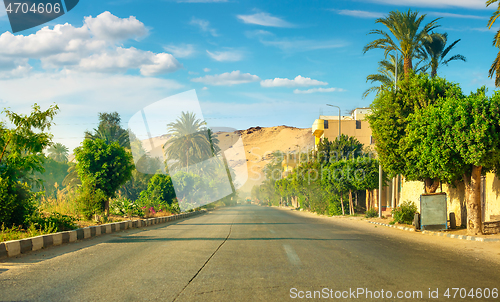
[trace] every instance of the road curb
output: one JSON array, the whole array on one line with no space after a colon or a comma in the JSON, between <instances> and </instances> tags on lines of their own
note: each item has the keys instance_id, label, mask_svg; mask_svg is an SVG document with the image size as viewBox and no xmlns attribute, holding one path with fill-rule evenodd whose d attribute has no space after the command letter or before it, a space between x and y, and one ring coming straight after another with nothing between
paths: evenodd
<instances>
[{"instance_id":1,"label":"road curb","mask_svg":"<svg viewBox=\"0 0 500 302\"><path fill-rule=\"evenodd\" d=\"M197 215L207 212L205 210L191 212L164 217L159 217L146 219L132 220L87 227L74 230L55 233L17 240L13 240L0 243L0 259L8 257L13 257L33 251L39 250L51 246L56 246L65 243L69 243L98 236L102 234L107 234L133 228L139 228L172 221Z\"/></svg>"},{"instance_id":2,"label":"road curb","mask_svg":"<svg viewBox=\"0 0 500 302\"><path fill-rule=\"evenodd\" d=\"M436 232L424 230L420 233L433 236L438 236L451 238L465 240L483 242L499 242L500 240L500 239L488 238L479 237L464 235L458 235L440 232ZM378 222L368 221L369 223L388 227L395 228L406 231L410 231L414 232L416 230L413 228L406 227L391 225L387 224Z\"/></svg>"}]
</instances>

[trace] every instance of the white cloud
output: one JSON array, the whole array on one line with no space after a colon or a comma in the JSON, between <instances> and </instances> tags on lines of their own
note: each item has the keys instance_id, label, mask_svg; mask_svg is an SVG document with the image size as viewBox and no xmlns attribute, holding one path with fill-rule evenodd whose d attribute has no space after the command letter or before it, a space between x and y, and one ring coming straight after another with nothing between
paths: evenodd
<instances>
[{"instance_id":1,"label":"white cloud","mask_svg":"<svg viewBox=\"0 0 500 302\"><path fill-rule=\"evenodd\" d=\"M251 15L237 15L237 18L244 22L245 23L250 24L254 24L263 26L276 27L293 27L294 25L277 17L272 16L268 13L260 12L262 13L258 13Z\"/></svg>"},{"instance_id":2,"label":"white cloud","mask_svg":"<svg viewBox=\"0 0 500 302\"><path fill-rule=\"evenodd\" d=\"M164 53L154 54L151 52L147 52L147 54L150 59L151 63L147 64L142 64L140 68L141 74L145 76L154 76L171 72L175 71L183 66L170 54Z\"/></svg>"},{"instance_id":3,"label":"white cloud","mask_svg":"<svg viewBox=\"0 0 500 302\"><path fill-rule=\"evenodd\" d=\"M323 49L341 48L350 45L346 42L341 40L334 39L326 40L316 40L300 38L278 38L272 33L268 31L262 30L255 31L246 31L245 34L248 38L254 38L264 45L276 47L287 53L292 53Z\"/></svg>"},{"instance_id":4,"label":"white cloud","mask_svg":"<svg viewBox=\"0 0 500 302\"><path fill-rule=\"evenodd\" d=\"M438 17L460 18L469 19L481 19L486 20L490 18L488 16L484 16L470 15L458 14L442 12L429 12L428 15L430 15Z\"/></svg>"},{"instance_id":5,"label":"white cloud","mask_svg":"<svg viewBox=\"0 0 500 302\"><path fill-rule=\"evenodd\" d=\"M148 30L143 23L137 20L133 15L128 18L119 18L113 15L108 10L94 18L90 16L85 18L85 23L96 38L109 41L120 41L130 39L137 39L145 36L148 34Z\"/></svg>"},{"instance_id":6,"label":"white cloud","mask_svg":"<svg viewBox=\"0 0 500 302\"><path fill-rule=\"evenodd\" d=\"M209 21L204 20L193 17L190 22L190 24L198 27L204 32L210 33L211 35L215 37L219 36L216 30L210 27L210 25Z\"/></svg>"},{"instance_id":7,"label":"white cloud","mask_svg":"<svg viewBox=\"0 0 500 302\"><path fill-rule=\"evenodd\" d=\"M268 40L260 39L260 42L265 45L277 47L286 52L299 52L323 49L339 48L344 47L348 45L348 43L342 41L334 40L327 40L323 41L302 39L282 39Z\"/></svg>"},{"instance_id":8,"label":"white cloud","mask_svg":"<svg viewBox=\"0 0 500 302\"><path fill-rule=\"evenodd\" d=\"M6 71L0 72L0 79L7 79L22 78L30 74L32 68L26 61L26 64L21 64L14 67Z\"/></svg>"},{"instance_id":9,"label":"white cloud","mask_svg":"<svg viewBox=\"0 0 500 302\"><path fill-rule=\"evenodd\" d=\"M204 72L208 72L212 69L208 68L204 68L203 70Z\"/></svg>"},{"instance_id":10,"label":"white cloud","mask_svg":"<svg viewBox=\"0 0 500 302\"><path fill-rule=\"evenodd\" d=\"M295 89L293 92L296 94L307 94L319 92L323 93L332 92L341 92L346 90L339 88L313 88L311 89L303 90Z\"/></svg>"},{"instance_id":11,"label":"white cloud","mask_svg":"<svg viewBox=\"0 0 500 302\"><path fill-rule=\"evenodd\" d=\"M208 87L203 87L202 90L208 90Z\"/></svg>"},{"instance_id":12,"label":"white cloud","mask_svg":"<svg viewBox=\"0 0 500 302\"><path fill-rule=\"evenodd\" d=\"M231 85L247 83L259 81L260 79L258 76L247 73L243 74L238 70L236 71L232 71L231 73L227 72L222 74L216 75L209 75L193 79L190 81L196 82L200 82L206 84L220 86L231 86Z\"/></svg>"},{"instance_id":13,"label":"white cloud","mask_svg":"<svg viewBox=\"0 0 500 302\"><path fill-rule=\"evenodd\" d=\"M166 46L163 48L167 51L172 53L175 57L182 58L188 57L192 56L195 52L195 50L194 45L190 44L183 44L176 46L177 45L172 45Z\"/></svg>"},{"instance_id":14,"label":"white cloud","mask_svg":"<svg viewBox=\"0 0 500 302\"><path fill-rule=\"evenodd\" d=\"M240 51L219 51L211 52L207 50L207 54L213 59L220 62L233 62L242 60L244 54Z\"/></svg>"},{"instance_id":15,"label":"white cloud","mask_svg":"<svg viewBox=\"0 0 500 302\"><path fill-rule=\"evenodd\" d=\"M61 72L49 72L39 73L33 72L22 78L11 78L0 81L1 98L8 103L14 112L29 113L29 109L35 101L44 109L54 103L58 104L60 110L55 118L56 125L50 129L55 141L64 143L72 151L83 139L84 131L93 129L97 126L98 118L98 112L109 112L118 111L124 122L133 114L149 104L176 93L185 86L175 81L166 79L118 74L86 73L66 70Z\"/></svg>"},{"instance_id":16,"label":"white cloud","mask_svg":"<svg viewBox=\"0 0 500 302\"><path fill-rule=\"evenodd\" d=\"M82 27L75 27L69 24L57 25L52 28L44 27L35 33L26 36L22 35L14 35L8 31L0 35L0 55L13 61L20 60L36 59L41 61L42 68L49 69L56 69L60 68L91 71L108 72L126 71L130 69L139 69L143 75L157 75L162 73L173 72L183 66L171 55L166 53L154 53L133 48L121 48L122 41L144 37L148 32L144 24L132 16L128 18L121 19L108 12L104 12L96 17L85 17Z\"/></svg>"},{"instance_id":17,"label":"white cloud","mask_svg":"<svg viewBox=\"0 0 500 302\"><path fill-rule=\"evenodd\" d=\"M377 12L373 12L357 10L343 10L333 9L331 10L337 13L337 14L350 16L354 17L365 18L382 18L386 15L385 14Z\"/></svg>"},{"instance_id":18,"label":"white cloud","mask_svg":"<svg viewBox=\"0 0 500 302\"><path fill-rule=\"evenodd\" d=\"M483 0L366 0L364 1L375 3L391 5L405 6L428 7L449 8L453 7L473 9L490 9L494 9L495 5L490 5L490 7L486 8L485 1Z\"/></svg>"},{"instance_id":19,"label":"white cloud","mask_svg":"<svg viewBox=\"0 0 500 302\"><path fill-rule=\"evenodd\" d=\"M441 30L452 31L457 31L461 32L468 31L487 32L491 32L493 33L498 31L499 29L500 31L500 27L496 26L493 26L490 30L489 28L485 26L486 27L441 27Z\"/></svg>"},{"instance_id":20,"label":"white cloud","mask_svg":"<svg viewBox=\"0 0 500 302\"><path fill-rule=\"evenodd\" d=\"M295 79L291 80L287 78L283 78L267 79L260 82L260 83L262 87L304 87L311 86L328 85L328 83L316 80L298 75Z\"/></svg>"}]
</instances>

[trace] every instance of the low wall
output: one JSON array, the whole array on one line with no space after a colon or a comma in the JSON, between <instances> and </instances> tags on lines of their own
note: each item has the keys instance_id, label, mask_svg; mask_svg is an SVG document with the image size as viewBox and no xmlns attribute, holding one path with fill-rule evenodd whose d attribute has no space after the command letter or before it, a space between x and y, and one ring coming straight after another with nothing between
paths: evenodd
<instances>
[{"instance_id":1,"label":"low wall","mask_svg":"<svg viewBox=\"0 0 500 302\"><path fill-rule=\"evenodd\" d=\"M483 233L486 234L496 234L500 233L500 221L491 221L487 222L484 222L483 225Z\"/></svg>"},{"instance_id":2,"label":"low wall","mask_svg":"<svg viewBox=\"0 0 500 302\"><path fill-rule=\"evenodd\" d=\"M163 217L150 218L131 221L132 220L94 226L68 231L17 240L8 241L0 243L0 258L16 256L20 254L38 250L51 246L55 246L80 240L98 236L102 234L106 234L133 228L138 228L163 223L196 215L207 212L203 209L202 211L198 211Z\"/></svg>"}]
</instances>

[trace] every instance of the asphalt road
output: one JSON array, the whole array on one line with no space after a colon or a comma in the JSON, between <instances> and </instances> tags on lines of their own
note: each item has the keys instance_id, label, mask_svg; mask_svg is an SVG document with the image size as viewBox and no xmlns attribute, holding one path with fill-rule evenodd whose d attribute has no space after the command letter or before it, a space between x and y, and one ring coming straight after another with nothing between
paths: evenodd
<instances>
[{"instance_id":1,"label":"asphalt road","mask_svg":"<svg viewBox=\"0 0 500 302\"><path fill-rule=\"evenodd\" d=\"M377 228L364 222L356 222L359 226L336 219L319 217L288 210L247 205L220 209L203 215L153 227L125 231L31 253L18 258L0 260L0 301L263 301L306 300L308 294L320 301L342 296L351 300L418 301L495 301L493 288L500 288L500 265L498 261L489 261L488 256L475 258L472 250L480 245L470 245L469 253L454 249L454 242L450 238L447 246L436 244L421 235L390 229ZM475 297L476 292L486 293L485 288L489 288L489 299ZM429 290L435 295L437 289L438 299L429 299ZM443 296L449 287L450 299ZM454 288L460 288L453 299ZM470 289L474 289L474 299L470 295Z\"/></svg>"}]
</instances>

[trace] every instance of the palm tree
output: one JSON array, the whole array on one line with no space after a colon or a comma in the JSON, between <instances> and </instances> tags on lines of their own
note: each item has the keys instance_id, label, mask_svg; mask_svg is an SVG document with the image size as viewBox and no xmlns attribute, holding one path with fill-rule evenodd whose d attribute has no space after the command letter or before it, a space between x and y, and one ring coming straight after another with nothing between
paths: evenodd
<instances>
[{"instance_id":1,"label":"palm tree","mask_svg":"<svg viewBox=\"0 0 500 302\"><path fill-rule=\"evenodd\" d=\"M451 58L445 59L446 56L449 52L461 39L456 40L452 44L447 47L446 46L448 34L446 33L442 34L438 33L431 33L430 35L431 39L424 42L424 50L425 48L424 56L427 61L428 59L428 64L424 66L424 70L431 69L431 77L435 77L437 73L437 69L442 65L448 65L449 61L460 60L466 62L466 58L460 54L452 56Z\"/></svg>"},{"instance_id":2,"label":"palm tree","mask_svg":"<svg viewBox=\"0 0 500 302\"><path fill-rule=\"evenodd\" d=\"M395 80L396 59L393 54L389 54L390 60L383 60L379 62L378 73L368 75L366 82L374 83L375 82L380 82L380 86L374 86L366 90L363 94L363 98L367 97L371 92L375 92L378 94L382 86L390 86L394 84ZM398 76L398 81L402 80L404 75L401 71L403 70L403 59L399 56L397 64Z\"/></svg>"},{"instance_id":3,"label":"palm tree","mask_svg":"<svg viewBox=\"0 0 500 302\"><path fill-rule=\"evenodd\" d=\"M48 148L48 157L56 161L65 163L68 161L69 149L64 145L60 143L55 143Z\"/></svg>"},{"instance_id":4,"label":"palm tree","mask_svg":"<svg viewBox=\"0 0 500 302\"><path fill-rule=\"evenodd\" d=\"M68 173L64 179L62 183L62 185L66 188L64 189L66 192L74 188L78 188L82 184L77 171L76 169L76 165L73 163L71 163L67 171Z\"/></svg>"},{"instance_id":5,"label":"palm tree","mask_svg":"<svg viewBox=\"0 0 500 302\"><path fill-rule=\"evenodd\" d=\"M117 112L111 113L99 113L99 118L100 122L98 128L94 130L94 134L87 131L85 133L85 138L94 140L97 139L102 139L108 144L116 141L124 148L130 149L130 145L129 134L127 130L123 129L120 125L121 118Z\"/></svg>"},{"instance_id":6,"label":"palm tree","mask_svg":"<svg viewBox=\"0 0 500 302\"><path fill-rule=\"evenodd\" d=\"M500 87L500 51L499 51L489 70L489 77L492 78L496 73L495 80L495 85L496 87ZM500 4L499 0L489 0L486 2L486 6L488 6L496 2L499 2L497 10L493 13L489 20L488 24L488 28L491 29L497 18L500 17ZM500 48L500 30L498 30L493 40L493 46Z\"/></svg>"},{"instance_id":7,"label":"palm tree","mask_svg":"<svg viewBox=\"0 0 500 302\"><path fill-rule=\"evenodd\" d=\"M383 37L372 41L363 48L364 53L372 49L383 49L385 58L392 51L397 51L401 53L404 61L404 74L408 74L411 69L413 69L412 60L415 58L421 58L421 51L424 42L430 39L429 32L438 27L437 22L438 18L425 25L422 30L419 31L420 26L426 15L425 14L418 17L418 12L413 12L409 9L407 13L397 11L391 11L387 17L377 19L375 23L380 23L386 26L392 34L396 40L395 40L387 33L381 30L373 30L368 34L377 34Z\"/></svg>"},{"instance_id":8,"label":"palm tree","mask_svg":"<svg viewBox=\"0 0 500 302\"><path fill-rule=\"evenodd\" d=\"M166 155L169 160L172 159L177 161L170 168L184 168L188 169L189 165L201 162L204 159L214 156L214 151L217 151L212 144L212 142L216 142L212 136L212 132L207 129L204 121L197 119L195 114L191 112L182 112L181 116L174 122L168 124L167 127L172 138L167 141L163 147Z\"/></svg>"}]
</instances>

